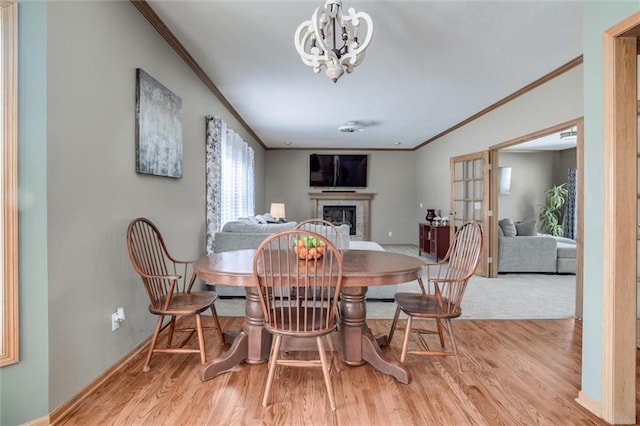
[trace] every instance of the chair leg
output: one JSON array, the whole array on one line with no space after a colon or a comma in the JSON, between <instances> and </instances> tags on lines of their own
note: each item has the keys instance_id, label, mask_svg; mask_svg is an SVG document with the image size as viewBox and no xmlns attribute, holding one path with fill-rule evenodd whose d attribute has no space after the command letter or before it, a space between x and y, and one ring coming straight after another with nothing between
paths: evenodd
<instances>
[{"instance_id":1,"label":"chair leg","mask_svg":"<svg viewBox=\"0 0 640 426\"><path fill-rule=\"evenodd\" d=\"M148 353L143 368L143 372L149 372L150 368L149 364L156 346L159 334L162 327L164 316L159 316L154 331L150 344Z\"/></svg>"},{"instance_id":2,"label":"chair leg","mask_svg":"<svg viewBox=\"0 0 640 426\"><path fill-rule=\"evenodd\" d=\"M450 319L446 319L445 321L448 332L449 335L453 353L455 357L458 369L459 374L463 373L462 369L462 365L459 356L456 343L453 329L452 325L452 321Z\"/></svg>"},{"instance_id":3,"label":"chair leg","mask_svg":"<svg viewBox=\"0 0 640 426\"><path fill-rule=\"evenodd\" d=\"M220 346L224 346L225 342L222 330L217 312L215 305L212 304L210 309L211 309L212 314L215 324L215 326L218 332L217 333L220 340Z\"/></svg>"},{"instance_id":4,"label":"chair leg","mask_svg":"<svg viewBox=\"0 0 640 426\"><path fill-rule=\"evenodd\" d=\"M262 404L263 407L266 407L276 367L279 355L282 336L278 334L276 334L273 344L269 361L269 370L267 380L265 387L263 399Z\"/></svg>"},{"instance_id":5,"label":"chair leg","mask_svg":"<svg viewBox=\"0 0 640 426\"><path fill-rule=\"evenodd\" d=\"M399 317L400 311L400 307L397 307L394 316L389 333L386 340L382 346L387 346L391 343Z\"/></svg>"},{"instance_id":6,"label":"chair leg","mask_svg":"<svg viewBox=\"0 0 640 426\"><path fill-rule=\"evenodd\" d=\"M407 319L407 324L406 326L404 339L403 343L401 357L399 362L404 363L407 354L409 342L410 334L412 326L413 317L410 314Z\"/></svg>"},{"instance_id":7,"label":"chair leg","mask_svg":"<svg viewBox=\"0 0 640 426\"><path fill-rule=\"evenodd\" d=\"M318 336L316 338L318 350L320 357L324 377L327 390L327 394L329 399L330 405L332 410L335 411L336 407L333 389L330 376L329 367L324 346L322 342L322 337Z\"/></svg>"},{"instance_id":8,"label":"chair leg","mask_svg":"<svg viewBox=\"0 0 640 426\"><path fill-rule=\"evenodd\" d=\"M444 338L442 329L442 325L439 319L436 319L436 321L437 329L441 346L443 348L445 347L444 342Z\"/></svg>"},{"instance_id":9,"label":"chair leg","mask_svg":"<svg viewBox=\"0 0 640 426\"><path fill-rule=\"evenodd\" d=\"M333 367L334 365L337 372L339 374L341 370L337 352L333 338L333 333L327 335L327 340L329 348L331 352L332 364Z\"/></svg>"},{"instance_id":10,"label":"chair leg","mask_svg":"<svg viewBox=\"0 0 640 426\"><path fill-rule=\"evenodd\" d=\"M204 364L206 363L206 350L201 316L199 314L195 315L198 338L200 353L201 363Z\"/></svg>"},{"instance_id":11,"label":"chair leg","mask_svg":"<svg viewBox=\"0 0 640 426\"><path fill-rule=\"evenodd\" d=\"M175 323L176 317L174 316L172 316L169 325L169 329L168 336L167 347L170 348L175 328Z\"/></svg>"}]
</instances>

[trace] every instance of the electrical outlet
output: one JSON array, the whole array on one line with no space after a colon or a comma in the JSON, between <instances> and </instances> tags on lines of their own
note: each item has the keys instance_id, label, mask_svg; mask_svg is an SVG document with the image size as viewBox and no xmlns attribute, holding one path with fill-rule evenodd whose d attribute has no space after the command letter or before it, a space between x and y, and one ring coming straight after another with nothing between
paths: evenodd
<instances>
[{"instance_id":1,"label":"electrical outlet","mask_svg":"<svg viewBox=\"0 0 640 426\"><path fill-rule=\"evenodd\" d=\"M120 322L121 323L125 321L125 317L124 308L122 307L118 307L111 317L112 323L112 331L113 331L117 330L120 326Z\"/></svg>"},{"instance_id":2,"label":"electrical outlet","mask_svg":"<svg viewBox=\"0 0 640 426\"><path fill-rule=\"evenodd\" d=\"M117 330L120 326L120 324L119 317L117 312L116 312L111 315L112 328L112 332L113 331Z\"/></svg>"},{"instance_id":3,"label":"electrical outlet","mask_svg":"<svg viewBox=\"0 0 640 426\"><path fill-rule=\"evenodd\" d=\"M392 235L392 231L389 231L388 234L389 237L393 236Z\"/></svg>"},{"instance_id":4,"label":"electrical outlet","mask_svg":"<svg viewBox=\"0 0 640 426\"><path fill-rule=\"evenodd\" d=\"M419 205L421 209L423 208L423 204L422 201Z\"/></svg>"}]
</instances>

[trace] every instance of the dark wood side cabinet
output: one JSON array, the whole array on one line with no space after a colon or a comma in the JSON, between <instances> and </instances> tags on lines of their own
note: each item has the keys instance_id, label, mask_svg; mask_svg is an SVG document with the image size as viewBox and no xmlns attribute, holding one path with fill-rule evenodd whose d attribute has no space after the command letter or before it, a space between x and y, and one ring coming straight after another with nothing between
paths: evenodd
<instances>
[{"instance_id":1,"label":"dark wood side cabinet","mask_svg":"<svg viewBox=\"0 0 640 426\"><path fill-rule=\"evenodd\" d=\"M448 251L450 239L450 226L437 226L426 223L419 223L419 254L420 256L423 252L430 256L435 258L437 262L444 257Z\"/></svg>"}]
</instances>

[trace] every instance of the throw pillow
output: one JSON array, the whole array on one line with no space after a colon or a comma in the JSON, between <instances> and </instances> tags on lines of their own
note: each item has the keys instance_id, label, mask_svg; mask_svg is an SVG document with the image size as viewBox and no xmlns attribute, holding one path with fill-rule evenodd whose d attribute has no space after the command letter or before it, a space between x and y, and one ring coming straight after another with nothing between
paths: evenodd
<instances>
[{"instance_id":1,"label":"throw pillow","mask_svg":"<svg viewBox=\"0 0 640 426\"><path fill-rule=\"evenodd\" d=\"M244 217L238 218L238 221L241 222L251 224L258 224L258 222L256 218L252 216L248 217Z\"/></svg>"},{"instance_id":2,"label":"throw pillow","mask_svg":"<svg viewBox=\"0 0 640 426\"><path fill-rule=\"evenodd\" d=\"M508 218L506 218L499 221L499 225L502 230L505 237L515 237L517 234L516 226L512 220Z\"/></svg>"},{"instance_id":3,"label":"throw pillow","mask_svg":"<svg viewBox=\"0 0 640 426\"><path fill-rule=\"evenodd\" d=\"M270 213L265 213L261 216L268 222L275 222L275 219L273 217Z\"/></svg>"},{"instance_id":4,"label":"throw pillow","mask_svg":"<svg viewBox=\"0 0 640 426\"><path fill-rule=\"evenodd\" d=\"M517 236L537 236L537 220L530 220L532 221L521 222L515 224Z\"/></svg>"},{"instance_id":5,"label":"throw pillow","mask_svg":"<svg viewBox=\"0 0 640 426\"><path fill-rule=\"evenodd\" d=\"M267 222L263 215L256 215L255 218L258 222L260 224L266 224Z\"/></svg>"}]
</instances>

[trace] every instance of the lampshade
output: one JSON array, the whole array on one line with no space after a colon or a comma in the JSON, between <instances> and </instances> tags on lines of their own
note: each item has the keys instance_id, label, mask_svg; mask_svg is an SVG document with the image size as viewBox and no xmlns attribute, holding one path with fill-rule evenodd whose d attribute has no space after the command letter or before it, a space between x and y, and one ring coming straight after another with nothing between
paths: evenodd
<instances>
[{"instance_id":1,"label":"lampshade","mask_svg":"<svg viewBox=\"0 0 640 426\"><path fill-rule=\"evenodd\" d=\"M317 74L323 66L327 75L335 83L345 72L349 73L364 60L365 50L370 43L373 32L373 24L369 15L364 12L356 12L354 8L349 8L346 14L343 13L342 0L327 0L324 6L316 9L311 19L302 23L296 31L294 41L296 49L304 64L311 66Z\"/></svg>"},{"instance_id":2,"label":"lampshade","mask_svg":"<svg viewBox=\"0 0 640 426\"><path fill-rule=\"evenodd\" d=\"M285 218L285 204L283 203L271 203L270 208L270 215L275 219Z\"/></svg>"}]
</instances>

